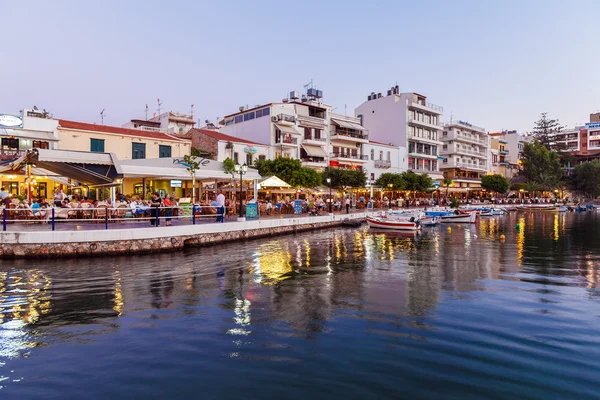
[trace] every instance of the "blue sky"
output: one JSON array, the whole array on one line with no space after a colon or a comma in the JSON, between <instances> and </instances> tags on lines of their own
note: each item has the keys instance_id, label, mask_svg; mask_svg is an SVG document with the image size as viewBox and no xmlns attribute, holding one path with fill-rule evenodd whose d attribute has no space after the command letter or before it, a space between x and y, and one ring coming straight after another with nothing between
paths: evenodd
<instances>
[{"instance_id":1,"label":"blue sky","mask_svg":"<svg viewBox=\"0 0 600 400\"><path fill-rule=\"evenodd\" d=\"M299 90L312 79L328 103L350 114L372 91L382 92L397 82L402 92L414 91L426 95L430 102L444 106L444 121L453 116L494 131L502 129L530 130L539 113L545 110L568 126L588 121L589 113L600 110L600 4L594 0L553 1L541 0L373 1L256 1L66 1L0 1L2 12L0 30L4 39L0 49L2 89L0 97L0 113L13 113L33 105L50 110L56 117L100 123L100 110L106 109L105 124L121 125L131 118L143 117L146 103L154 113L160 97L163 110L188 112L193 103L196 117L211 120L236 111L238 107L281 100L291 90Z\"/></svg>"}]
</instances>

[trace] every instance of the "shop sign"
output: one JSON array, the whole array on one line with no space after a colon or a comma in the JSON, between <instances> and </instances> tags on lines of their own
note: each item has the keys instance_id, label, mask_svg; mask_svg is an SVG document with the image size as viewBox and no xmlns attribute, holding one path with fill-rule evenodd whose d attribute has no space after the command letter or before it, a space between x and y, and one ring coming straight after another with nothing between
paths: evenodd
<instances>
[{"instance_id":1,"label":"shop sign","mask_svg":"<svg viewBox=\"0 0 600 400\"><path fill-rule=\"evenodd\" d=\"M12 128L17 127L22 127L23 122L21 117L11 115L1 114L0 115L0 126L4 127L8 127Z\"/></svg>"},{"instance_id":2,"label":"shop sign","mask_svg":"<svg viewBox=\"0 0 600 400\"><path fill-rule=\"evenodd\" d=\"M589 129L593 129L600 128L600 122L591 122L589 123L585 123L586 128Z\"/></svg>"},{"instance_id":3,"label":"shop sign","mask_svg":"<svg viewBox=\"0 0 600 400\"><path fill-rule=\"evenodd\" d=\"M245 146L244 148L244 152L248 154L255 154L257 153L257 149L255 147L251 146Z\"/></svg>"}]
</instances>

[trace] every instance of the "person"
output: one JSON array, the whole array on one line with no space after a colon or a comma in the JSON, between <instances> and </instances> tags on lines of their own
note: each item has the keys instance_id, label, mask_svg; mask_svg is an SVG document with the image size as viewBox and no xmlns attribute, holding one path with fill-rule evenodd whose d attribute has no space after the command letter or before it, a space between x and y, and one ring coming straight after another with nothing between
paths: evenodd
<instances>
[{"instance_id":1,"label":"person","mask_svg":"<svg viewBox=\"0 0 600 400\"><path fill-rule=\"evenodd\" d=\"M151 217L150 222L151 226L158 226L160 225L160 221L158 218L160 210L161 203L161 199L158 192L154 192L153 195L150 205L151 209L150 208L150 213Z\"/></svg>"},{"instance_id":2,"label":"person","mask_svg":"<svg viewBox=\"0 0 600 400\"><path fill-rule=\"evenodd\" d=\"M224 222L225 208L225 197L223 191L220 191L219 194L216 199L217 215L216 223L217 222Z\"/></svg>"},{"instance_id":3,"label":"person","mask_svg":"<svg viewBox=\"0 0 600 400\"><path fill-rule=\"evenodd\" d=\"M54 203L56 207L62 207L62 200L59 188L54 191Z\"/></svg>"},{"instance_id":4,"label":"person","mask_svg":"<svg viewBox=\"0 0 600 400\"><path fill-rule=\"evenodd\" d=\"M1 186L0 191L0 196L1 200L3 200L7 198L9 194L8 193L3 186L2 188Z\"/></svg>"},{"instance_id":5,"label":"person","mask_svg":"<svg viewBox=\"0 0 600 400\"><path fill-rule=\"evenodd\" d=\"M41 209L40 205L37 200L34 200L31 206L31 210L35 218L36 217L40 217L42 216Z\"/></svg>"},{"instance_id":6,"label":"person","mask_svg":"<svg viewBox=\"0 0 600 400\"><path fill-rule=\"evenodd\" d=\"M169 194L166 194L166 195L163 202L165 207L165 213L166 217L165 221L167 226L171 226L172 225L171 220L171 218L173 214L173 203Z\"/></svg>"},{"instance_id":7,"label":"person","mask_svg":"<svg viewBox=\"0 0 600 400\"><path fill-rule=\"evenodd\" d=\"M350 206L350 198L348 197L346 197L345 204L346 210L346 214L349 214Z\"/></svg>"},{"instance_id":8,"label":"person","mask_svg":"<svg viewBox=\"0 0 600 400\"><path fill-rule=\"evenodd\" d=\"M273 206L270 199L268 199L267 202L265 209L267 215L270 215L272 211Z\"/></svg>"}]
</instances>

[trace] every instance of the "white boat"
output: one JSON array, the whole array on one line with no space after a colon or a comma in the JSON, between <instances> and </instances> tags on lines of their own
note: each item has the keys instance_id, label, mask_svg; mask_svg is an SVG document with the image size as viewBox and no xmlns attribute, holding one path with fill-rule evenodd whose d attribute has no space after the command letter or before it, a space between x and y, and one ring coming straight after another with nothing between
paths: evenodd
<instances>
[{"instance_id":1,"label":"white boat","mask_svg":"<svg viewBox=\"0 0 600 400\"><path fill-rule=\"evenodd\" d=\"M493 210L484 210L486 211L481 211L479 214L480 217L490 217L494 215Z\"/></svg>"},{"instance_id":2,"label":"white boat","mask_svg":"<svg viewBox=\"0 0 600 400\"><path fill-rule=\"evenodd\" d=\"M437 225L440 221L439 222L439 217L424 217L418 220L420 222L422 226L433 226Z\"/></svg>"},{"instance_id":3,"label":"white boat","mask_svg":"<svg viewBox=\"0 0 600 400\"><path fill-rule=\"evenodd\" d=\"M558 209L559 212L568 212L569 208L565 206L559 206Z\"/></svg>"},{"instance_id":4,"label":"white boat","mask_svg":"<svg viewBox=\"0 0 600 400\"><path fill-rule=\"evenodd\" d=\"M405 218L398 217L394 218L367 217L367 222L370 228L383 229L416 231L421 229L421 225L418 219L413 218L415 217Z\"/></svg>"},{"instance_id":5,"label":"white boat","mask_svg":"<svg viewBox=\"0 0 600 400\"><path fill-rule=\"evenodd\" d=\"M477 217L477 213L475 212L469 212L471 213L461 214L455 214L443 216L440 217L440 221L443 223L462 223L471 224L476 222Z\"/></svg>"},{"instance_id":6,"label":"white boat","mask_svg":"<svg viewBox=\"0 0 600 400\"><path fill-rule=\"evenodd\" d=\"M492 211L492 215L496 216L500 215L504 215L508 213L509 212L501 208L493 208Z\"/></svg>"}]
</instances>

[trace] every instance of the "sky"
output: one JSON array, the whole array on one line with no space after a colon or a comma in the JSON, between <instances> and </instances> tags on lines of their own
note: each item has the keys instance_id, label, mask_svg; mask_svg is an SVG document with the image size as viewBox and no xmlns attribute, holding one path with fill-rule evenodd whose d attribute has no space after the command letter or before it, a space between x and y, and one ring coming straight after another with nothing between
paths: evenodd
<instances>
[{"instance_id":1,"label":"sky","mask_svg":"<svg viewBox=\"0 0 600 400\"><path fill-rule=\"evenodd\" d=\"M569 127L589 121L589 114L600 110L600 8L597 0L485 0L373 1L305 0L301 2L273 1L136 1L0 0L2 45L0 49L0 113L17 114L22 108L40 107L48 110L56 117L100 124L100 111L105 110L104 124L120 126L133 118L145 118L145 104L155 114L159 97L162 111L189 112L193 103L195 118L212 120L236 112L241 104L251 106L281 100L292 90L301 91L309 81L324 92L324 102L349 115L373 92L383 92L397 83L401 92L416 92L427 96L428 101L444 107L443 122L453 117L495 131L506 129L530 131L542 111Z\"/></svg>"}]
</instances>

